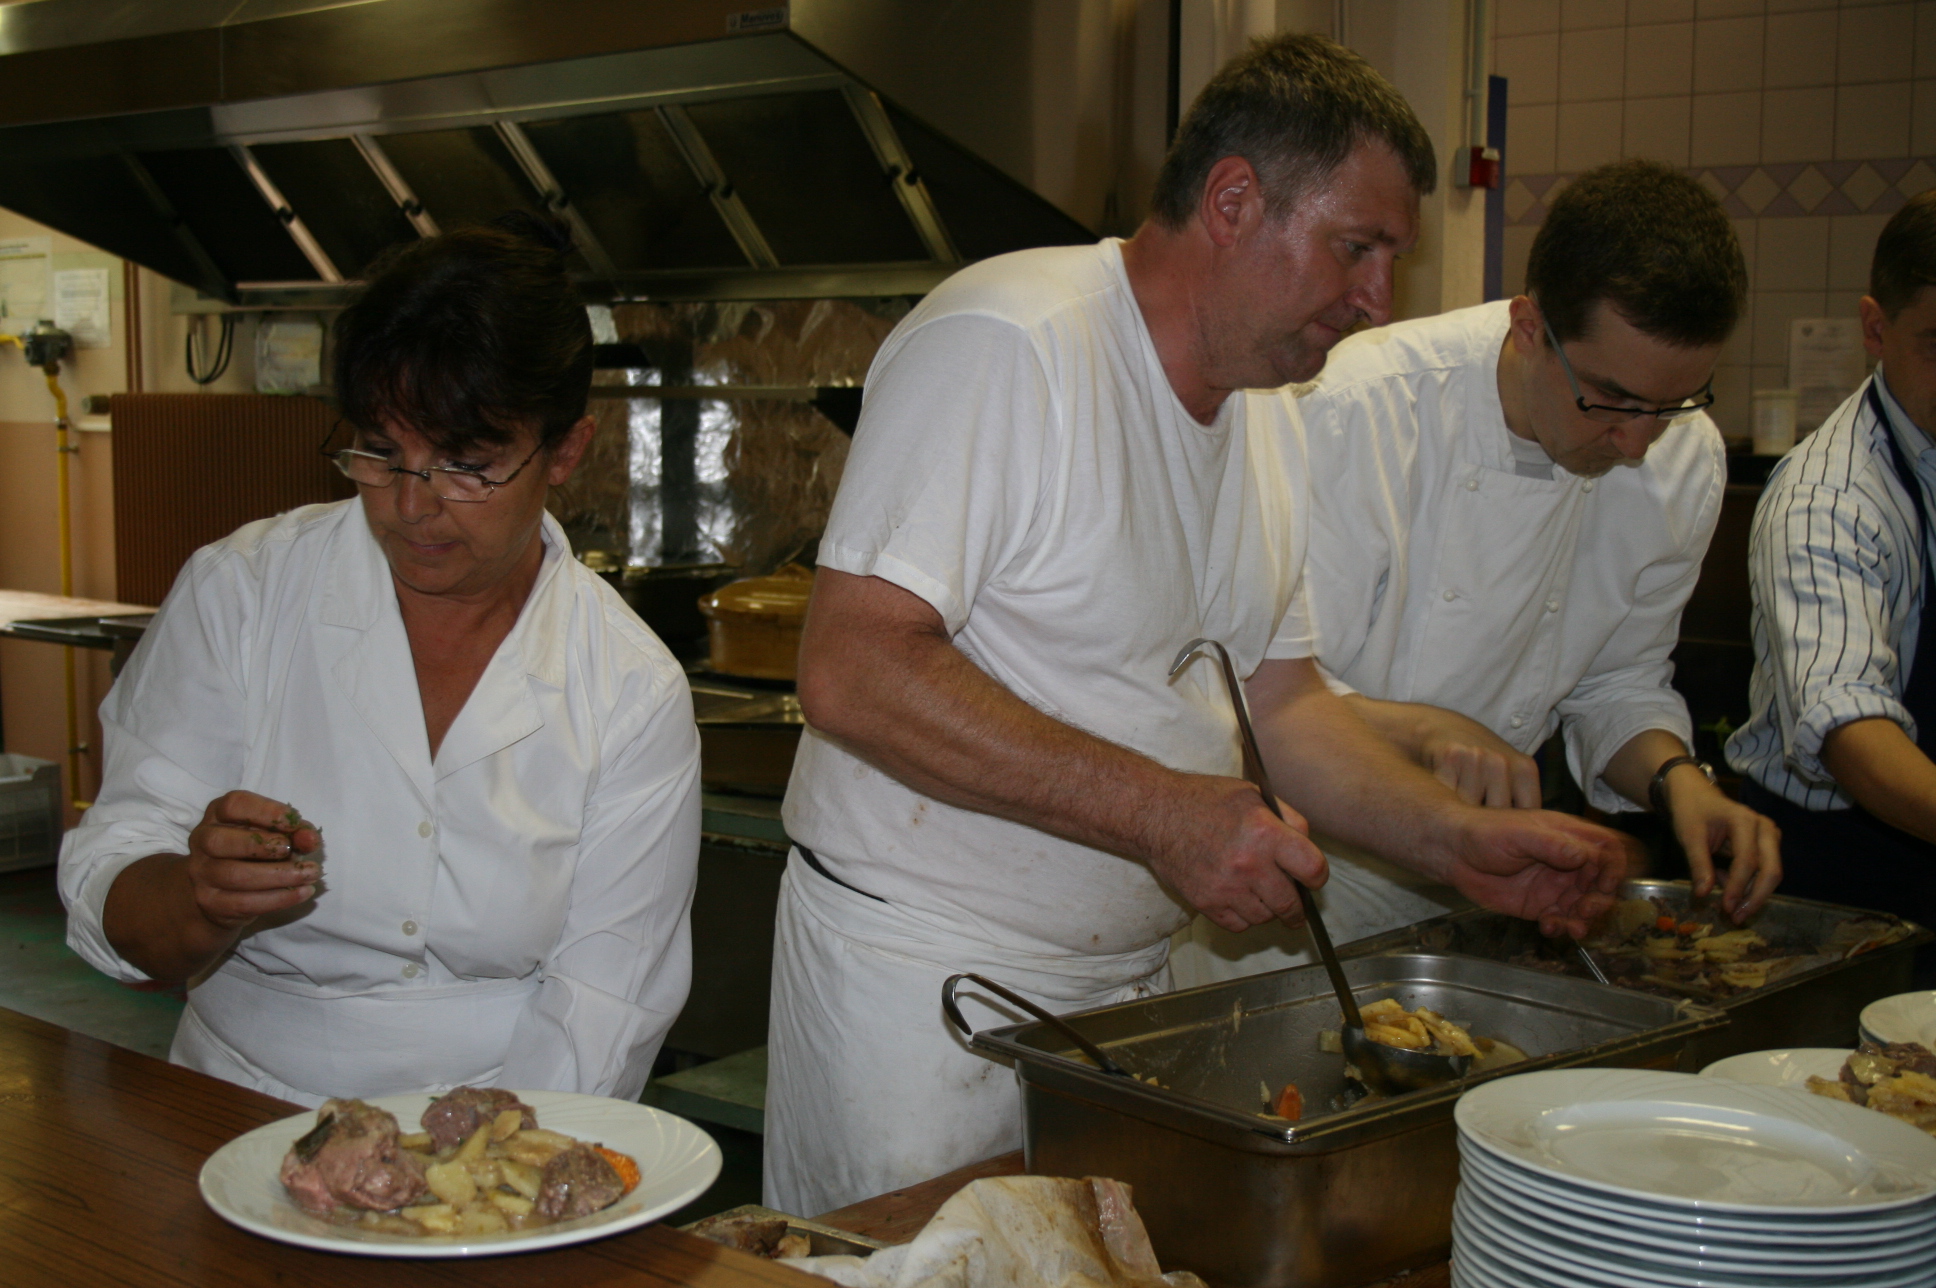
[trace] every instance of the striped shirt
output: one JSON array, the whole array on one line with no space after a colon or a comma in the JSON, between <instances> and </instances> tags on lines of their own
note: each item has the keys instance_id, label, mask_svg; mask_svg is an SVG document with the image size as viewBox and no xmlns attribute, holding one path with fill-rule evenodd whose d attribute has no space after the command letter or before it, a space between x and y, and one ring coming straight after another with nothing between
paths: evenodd
<instances>
[{"instance_id":1,"label":"striped shirt","mask_svg":"<svg viewBox=\"0 0 1936 1288\"><path fill-rule=\"evenodd\" d=\"M1796 804L1814 810L1847 809L1853 801L1836 787L1819 756L1826 736L1841 725L1863 718L1891 718L1914 740L1917 726L1902 701L1918 640L1926 551L1919 539L1917 511L1895 472L1885 435L1892 432L1913 467L1932 515L1936 515L1936 446L1896 404L1879 372L1874 378L1889 418L1886 425L1872 412L1865 383L1775 468L1755 513L1750 552L1755 665L1751 687L1752 718L1727 742L1727 760L1737 771Z\"/></svg>"}]
</instances>

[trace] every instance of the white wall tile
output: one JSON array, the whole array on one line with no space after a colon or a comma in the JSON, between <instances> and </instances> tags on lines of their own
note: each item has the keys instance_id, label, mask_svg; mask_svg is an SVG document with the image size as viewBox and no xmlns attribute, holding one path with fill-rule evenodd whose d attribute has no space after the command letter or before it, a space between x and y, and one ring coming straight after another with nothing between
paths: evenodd
<instances>
[{"instance_id":1,"label":"white wall tile","mask_svg":"<svg viewBox=\"0 0 1936 1288\"><path fill-rule=\"evenodd\" d=\"M1830 218L1824 217L1773 218L1761 220L1752 279L1754 289L1780 291L1821 290L1827 287L1830 231Z\"/></svg>"},{"instance_id":2,"label":"white wall tile","mask_svg":"<svg viewBox=\"0 0 1936 1288\"><path fill-rule=\"evenodd\" d=\"M1561 0L1561 26L1563 30L1615 27L1624 25L1626 21L1626 0Z\"/></svg>"},{"instance_id":3,"label":"white wall tile","mask_svg":"<svg viewBox=\"0 0 1936 1288\"><path fill-rule=\"evenodd\" d=\"M1557 33L1499 38L1495 43L1494 73L1509 78L1509 104L1551 103L1557 100L1559 62Z\"/></svg>"},{"instance_id":4,"label":"white wall tile","mask_svg":"<svg viewBox=\"0 0 1936 1288\"><path fill-rule=\"evenodd\" d=\"M1831 0L1766 0L1766 11L1770 13L1802 11L1820 9L1833 9L1839 6Z\"/></svg>"},{"instance_id":5,"label":"white wall tile","mask_svg":"<svg viewBox=\"0 0 1936 1288\"><path fill-rule=\"evenodd\" d=\"M1917 77L1936 77L1936 0L1922 0L1917 4L1915 73Z\"/></svg>"},{"instance_id":6,"label":"white wall tile","mask_svg":"<svg viewBox=\"0 0 1936 1288\"><path fill-rule=\"evenodd\" d=\"M1738 243L1741 247L1745 262L1752 269L1757 251L1758 243L1759 219L1730 219Z\"/></svg>"},{"instance_id":7,"label":"white wall tile","mask_svg":"<svg viewBox=\"0 0 1936 1288\"><path fill-rule=\"evenodd\" d=\"M1692 20L1695 16L1695 0L1628 0L1628 12L1627 21L1630 26Z\"/></svg>"},{"instance_id":8,"label":"white wall tile","mask_svg":"<svg viewBox=\"0 0 1936 1288\"><path fill-rule=\"evenodd\" d=\"M1494 10L1494 34L1499 37L1557 30L1559 25L1560 0L1497 0Z\"/></svg>"},{"instance_id":9,"label":"white wall tile","mask_svg":"<svg viewBox=\"0 0 1936 1288\"><path fill-rule=\"evenodd\" d=\"M1630 99L1625 103L1622 154L1659 160L1676 167L1689 166L1691 96L1682 95L1664 98Z\"/></svg>"},{"instance_id":10,"label":"white wall tile","mask_svg":"<svg viewBox=\"0 0 1936 1288\"><path fill-rule=\"evenodd\" d=\"M1756 234L1758 220L1732 220L1749 271L1750 288L1747 312L1724 345L1720 361L1724 364L1748 364L1753 360L1751 319L1754 295L1753 272L1756 255Z\"/></svg>"},{"instance_id":11,"label":"white wall tile","mask_svg":"<svg viewBox=\"0 0 1936 1288\"><path fill-rule=\"evenodd\" d=\"M1505 157L1508 175L1552 174L1557 170L1556 159L1557 106L1550 104L1525 107L1509 107L1507 115L1507 138Z\"/></svg>"},{"instance_id":12,"label":"white wall tile","mask_svg":"<svg viewBox=\"0 0 1936 1288\"><path fill-rule=\"evenodd\" d=\"M1911 154L1919 156L1936 155L1936 80L1922 80L1914 83L1911 128Z\"/></svg>"},{"instance_id":13,"label":"white wall tile","mask_svg":"<svg viewBox=\"0 0 1936 1288\"><path fill-rule=\"evenodd\" d=\"M1907 2L1860 8L1844 8L1839 14L1837 45L1837 79L1839 84L1903 80L1913 76L1915 44L1915 6Z\"/></svg>"},{"instance_id":14,"label":"white wall tile","mask_svg":"<svg viewBox=\"0 0 1936 1288\"><path fill-rule=\"evenodd\" d=\"M1619 98L1623 91L1626 33L1622 27L1563 32L1559 39L1559 80L1558 97L1561 102L1593 101Z\"/></svg>"},{"instance_id":15,"label":"white wall tile","mask_svg":"<svg viewBox=\"0 0 1936 1288\"><path fill-rule=\"evenodd\" d=\"M1696 16L1700 18L1710 18L1760 14L1764 8L1763 0L1697 0Z\"/></svg>"},{"instance_id":16,"label":"white wall tile","mask_svg":"<svg viewBox=\"0 0 1936 1288\"><path fill-rule=\"evenodd\" d=\"M1824 317L1860 319L1860 300L1865 292L1839 292L1831 291L1826 295Z\"/></svg>"},{"instance_id":17,"label":"white wall tile","mask_svg":"<svg viewBox=\"0 0 1936 1288\"><path fill-rule=\"evenodd\" d=\"M1504 229L1502 248L1502 291L1508 298L1524 293L1525 270L1531 245L1537 230L1531 227L1514 226Z\"/></svg>"},{"instance_id":18,"label":"white wall tile","mask_svg":"<svg viewBox=\"0 0 1936 1288\"><path fill-rule=\"evenodd\" d=\"M1772 14L1767 18L1764 84L1771 88L1828 85L1834 82L1836 67L1837 12L1833 10L1815 10L1784 14Z\"/></svg>"},{"instance_id":19,"label":"white wall tile","mask_svg":"<svg viewBox=\"0 0 1936 1288\"><path fill-rule=\"evenodd\" d=\"M1690 93L1692 86L1694 26L1691 22L1627 27L1625 95L1631 98Z\"/></svg>"},{"instance_id":20,"label":"white wall tile","mask_svg":"<svg viewBox=\"0 0 1936 1288\"><path fill-rule=\"evenodd\" d=\"M1566 173L1576 173L1619 158L1622 142L1622 102L1562 103L1559 109L1556 154L1557 169Z\"/></svg>"},{"instance_id":21,"label":"white wall tile","mask_svg":"<svg viewBox=\"0 0 1936 1288\"><path fill-rule=\"evenodd\" d=\"M1763 97L1761 144L1762 160L1770 163L1819 160L1833 155L1835 93L1833 87L1768 91Z\"/></svg>"},{"instance_id":22,"label":"white wall tile","mask_svg":"<svg viewBox=\"0 0 1936 1288\"><path fill-rule=\"evenodd\" d=\"M1693 99L1690 164L1697 166L1716 166L1754 164L1759 161L1761 150L1761 94L1754 91L1722 94L1696 94Z\"/></svg>"},{"instance_id":23,"label":"white wall tile","mask_svg":"<svg viewBox=\"0 0 1936 1288\"><path fill-rule=\"evenodd\" d=\"M1831 291L1861 291L1866 289L1876 241L1887 221L1887 215L1834 216L1830 232L1828 286Z\"/></svg>"},{"instance_id":24,"label":"white wall tile","mask_svg":"<svg viewBox=\"0 0 1936 1288\"><path fill-rule=\"evenodd\" d=\"M1907 80L1883 84L1844 85L1837 90L1835 143L1837 159L1882 158L1900 157L1908 153L1911 131L1912 83Z\"/></svg>"},{"instance_id":25,"label":"white wall tile","mask_svg":"<svg viewBox=\"0 0 1936 1288\"><path fill-rule=\"evenodd\" d=\"M1753 298L1752 311L1754 360L1758 364L1778 364L1786 368L1790 322L1794 319L1826 316L1826 292L1755 291Z\"/></svg>"},{"instance_id":26,"label":"white wall tile","mask_svg":"<svg viewBox=\"0 0 1936 1288\"><path fill-rule=\"evenodd\" d=\"M1759 16L1724 19L1704 19L1695 24L1694 59L1694 90L1707 93L1759 89L1762 83L1765 28L1765 20Z\"/></svg>"},{"instance_id":27,"label":"white wall tile","mask_svg":"<svg viewBox=\"0 0 1936 1288\"><path fill-rule=\"evenodd\" d=\"M1715 369L1712 385L1715 401L1710 413L1724 437L1738 437L1752 435L1751 400L1752 369L1746 365L1724 364Z\"/></svg>"}]
</instances>

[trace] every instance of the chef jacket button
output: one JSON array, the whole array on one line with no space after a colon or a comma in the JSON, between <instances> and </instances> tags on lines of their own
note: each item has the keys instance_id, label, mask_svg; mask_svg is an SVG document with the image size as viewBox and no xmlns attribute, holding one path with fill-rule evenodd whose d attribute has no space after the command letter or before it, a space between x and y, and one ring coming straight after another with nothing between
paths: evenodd
<instances>
[{"instance_id":1,"label":"chef jacket button","mask_svg":"<svg viewBox=\"0 0 1936 1288\"><path fill-rule=\"evenodd\" d=\"M1562 602L1557 598L1549 598L1544 605L1546 611L1550 613L1559 611Z\"/></svg>"},{"instance_id":2,"label":"chef jacket button","mask_svg":"<svg viewBox=\"0 0 1936 1288\"><path fill-rule=\"evenodd\" d=\"M401 928L402 932L408 936L413 936L417 934L419 929L418 923L413 920L407 920L402 923Z\"/></svg>"},{"instance_id":3,"label":"chef jacket button","mask_svg":"<svg viewBox=\"0 0 1936 1288\"><path fill-rule=\"evenodd\" d=\"M1457 592L1451 589L1447 589L1443 591L1442 598L1446 601L1453 601L1457 596Z\"/></svg>"},{"instance_id":4,"label":"chef jacket button","mask_svg":"<svg viewBox=\"0 0 1936 1288\"><path fill-rule=\"evenodd\" d=\"M1592 493L1595 489L1596 484L1594 480L1588 480L1583 483L1582 491L1588 494Z\"/></svg>"},{"instance_id":5,"label":"chef jacket button","mask_svg":"<svg viewBox=\"0 0 1936 1288\"><path fill-rule=\"evenodd\" d=\"M409 979L415 979L421 972L420 968L416 963L411 963L404 966L401 973L404 978Z\"/></svg>"},{"instance_id":6,"label":"chef jacket button","mask_svg":"<svg viewBox=\"0 0 1936 1288\"><path fill-rule=\"evenodd\" d=\"M425 820L419 823L418 832L421 838L429 838L432 834L434 829L432 824L429 820Z\"/></svg>"},{"instance_id":7,"label":"chef jacket button","mask_svg":"<svg viewBox=\"0 0 1936 1288\"><path fill-rule=\"evenodd\" d=\"M1509 723L1512 728L1519 728L1523 726L1525 722L1524 717L1515 715L1510 719Z\"/></svg>"},{"instance_id":8,"label":"chef jacket button","mask_svg":"<svg viewBox=\"0 0 1936 1288\"><path fill-rule=\"evenodd\" d=\"M1475 478L1473 479L1468 479L1465 486L1468 491L1476 491L1479 487L1479 481Z\"/></svg>"}]
</instances>

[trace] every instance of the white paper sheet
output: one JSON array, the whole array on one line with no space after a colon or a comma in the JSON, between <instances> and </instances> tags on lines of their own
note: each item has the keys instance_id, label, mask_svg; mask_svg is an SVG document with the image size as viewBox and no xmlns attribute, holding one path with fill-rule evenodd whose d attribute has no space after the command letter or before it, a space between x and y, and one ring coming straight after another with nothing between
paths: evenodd
<instances>
[{"instance_id":1,"label":"white paper sheet","mask_svg":"<svg viewBox=\"0 0 1936 1288\"><path fill-rule=\"evenodd\" d=\"M1866 378L1868 365L1861 338L1859 321L1855 318L1807 319L1792 320L1789 343L1788 384L1797 394L1796 431L1799 437L1818 427Z\"/></svg>"},{"instance_id":2,"label":"white paper sheet","mask_svg":"<svg viewBox=\"0 0 1936 1288\"><path fill-rule=\"evenodd\" d=\"M266 319L256 331L256 388L258 393L301 393L321 383L320 369L324 331L319 319L304 316Z\"/></svg>"},{"instance_id":3,"label":"white paper sheet","mask_svg":"<svg viewBox=\"0 0 1936 1288\"><path fill-rule=\"evenodd\" d=\"M52 320L56 326L69 332L77 349L100 349L110 347L111 326L109 270L103 268L61 269L53 273L53 299Z\"/></svg>"},{"instance_id":4,"label":"white paper sheet","mask_svg":"<svg viewBox=\"0 0 1936 1288\"><path fill-rule=\"evenodd\" d=\"M52 239L45 236L0 240L0 329L16 334L32 330L37 322L48 317L49 273Z\"/></svg>"}]
</instances>

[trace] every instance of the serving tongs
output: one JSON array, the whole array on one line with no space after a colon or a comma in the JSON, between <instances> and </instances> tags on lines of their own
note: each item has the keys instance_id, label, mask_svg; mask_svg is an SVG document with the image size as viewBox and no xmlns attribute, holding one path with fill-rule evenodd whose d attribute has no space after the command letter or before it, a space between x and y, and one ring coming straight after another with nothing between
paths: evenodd
<instances>
[{"instance_id":1,"label":"serving tongs","mask_svg":"<svg viewBox=\"0 0 1936 1288\"><path fill-rule=\"evenodd\" d=\"M1286 872L1300 899L1309 928L1341 1008L1343 1020L1341 1037L1344 1053L1366 1085L1388 1096L1438 1086L1465 1076L1471 1066L1470 1056L1451 1056L1390 1046L1370 1040L1359 1008L1311 891L1294 875ZM1243 688L1225 647L1215 639L1199 638L1187 645L1174 659L1169 674L1173 677L1201 650L1214 648L1239 727L1242 745L1244 777L1259 790L1268 809L1282 821L1283 815L1259 751Z\"/></svg>"}]
</instances>

